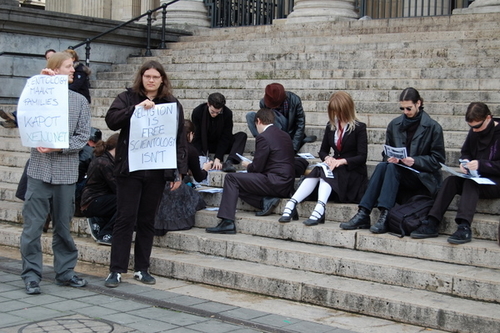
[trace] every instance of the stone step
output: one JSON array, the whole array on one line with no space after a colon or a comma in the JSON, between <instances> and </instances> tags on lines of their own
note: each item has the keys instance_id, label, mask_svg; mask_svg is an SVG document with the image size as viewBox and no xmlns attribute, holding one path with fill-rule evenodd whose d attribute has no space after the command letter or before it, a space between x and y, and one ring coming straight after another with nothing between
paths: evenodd
<instances>
[{"instance_id":1,"label":"stone step","mask_svg":"<svg viewBox=\"0 0 500 333\"><path fill-rule=\"evenodd\" d=\"M272 296L347 311L351 311L402 322L451 331L472 332L496 332L500 322L500 305L488 302L465 299L429 291L349 278L232 259L226 257L208 256L195 253L155 248L152 254L150 270L153 274L200 283ZM104 264L109 263L109 247L98 246L89 239L76 238L75 242L79 250L79 260ZM5 226L0 237L2 245L17 246L21 231L21 227ZM42 237L42 248L45 253L51 253L51 237L48 233Z\"/></svg>"},{"instance_id":2,"label":"stone step","mask_svg":"<svg viewBox=\"0 0 500 333\"><path fill-rule=\"evenodd\" d=\"M498 276L499 270L434 262L417 258L406 258L402 262L397 255L392 255L354 251L350 249L327 247L318 245L290 242L263 237L242 234L228 235L209 234L199 228L194 228L188 231L171 232L164 236L155 238L155 246L188 252L197 252L202 254L274 266L345 277L425 290L472 299L497 303L500 295L500 280Z\"/></svg>"}]
</instances>

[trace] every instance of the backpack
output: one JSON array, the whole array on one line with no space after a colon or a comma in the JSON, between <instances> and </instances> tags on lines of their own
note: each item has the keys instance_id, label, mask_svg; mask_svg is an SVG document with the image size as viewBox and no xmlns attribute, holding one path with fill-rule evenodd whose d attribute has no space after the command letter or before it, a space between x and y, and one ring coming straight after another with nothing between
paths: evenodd
<instances>
[{"instance_id":1,"label":"backpack","mask_svg":"<svg viewBox=\"0 0 500 333\"><path fill-rule=\"evenodd\" d=\"M400 237L409 236L411 232L417 229L421 225L421 221L425 220L434 202L432 197L425 195L415 195L409 199L405 204L397 205L390 209L387 219L389 232L393 233Z\"/></svg>"}]
</instances>

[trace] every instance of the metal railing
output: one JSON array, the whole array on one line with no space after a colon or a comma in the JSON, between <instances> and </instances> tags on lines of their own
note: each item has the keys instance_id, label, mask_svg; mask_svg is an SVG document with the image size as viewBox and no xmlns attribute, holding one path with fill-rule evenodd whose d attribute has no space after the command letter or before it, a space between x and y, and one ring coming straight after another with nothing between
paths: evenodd
<instances>
[{"instance_id":1,"label":"metal railing","mask_svg":"<svg viewBox=\"0 0 500 333\"><path fill-rule=\"evenodd\" d=\"M203 0L207 7L212 28L225 27L230 27L272 24L273 19L278 19L285 18L292 12L294 4L294 0Z\"/></svg>"},{"instance_id":2,"label":"metal railing","mask_svg":"<svg viewBox=\"0 0 500 333\"><path fill-rule=\"evenodd\" d=\"M129 24L139 20L147 15L147 44L146 49L145 56L151 56L151 34L152 18L153 14L162 9L161 41L161 42L158 48L161 49L166 49L166 23L167 7L181 0L174 0L168 3L163 3L160 7L150 10L145 13L141 15L131 19L92 38L86 39L85 41L75 45L67 47L70 49L75 49L81 46L85 45L85 60L86 66L90 67L90 57L91 43L97 39Z\"/></svg>"},{"instance_id":3,"label":"metal railing","mask_svg":"<svg viewBox=\"0 0 500 333\"><path fill-rule=\"evenodd\" d=\"M453 9L460 8L467 8L473 0L357 0L357 7L359 11L359 17L368 16L373 19L394 18L432 16L447 16L452 14Z\"/></svg>"}]
</instances>

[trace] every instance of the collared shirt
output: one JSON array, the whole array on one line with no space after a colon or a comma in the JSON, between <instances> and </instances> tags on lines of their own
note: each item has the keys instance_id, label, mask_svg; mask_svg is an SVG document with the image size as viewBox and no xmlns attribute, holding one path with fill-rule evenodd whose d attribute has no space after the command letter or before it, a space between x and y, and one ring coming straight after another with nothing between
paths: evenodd
<instances>
[{"instance_id":1,"label":"collared shirt","mask_svg":"<svg viewBox=\"0 0 500 333\"><path fill-rule=\"evenodd\" d=\"M90 119L91 117L89 104L84 96L70 90L68 91L69 121L69 148L65 148L60 152L42 153L38 152L36 148L31 149L30 161L27 172L28 176L40 180L47 183L59 185L64 184L72 184L76 183L78 176L79 152L85 145L90 137Z\"/></svg>"}]
</instances>

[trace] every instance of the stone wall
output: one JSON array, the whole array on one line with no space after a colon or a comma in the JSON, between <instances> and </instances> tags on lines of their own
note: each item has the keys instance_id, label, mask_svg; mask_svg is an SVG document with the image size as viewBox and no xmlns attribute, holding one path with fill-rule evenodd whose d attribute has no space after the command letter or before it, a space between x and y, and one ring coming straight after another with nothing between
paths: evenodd
<instances>
[{"instance_id":1,"label":"stone wall","mask_svg":"<svg viewBox=\"0 0 500 333\"><path fill-rule=\"evenodd\" d=\"M4 5L0 3L0 87L0 104L16 103L27 78L39 73L45 65L44 53L46 49L64 50L116 26L122 22L54 12ZM125 63L128 56L142 54L147 44L146 39L146 26L139 24L132 24L105 36L91 44L91 52L90 59L93 72L108 70L113 63ZM189 34L185 31L170 28L167 32L167 41L177 41L179 36ZM160 28L153 28L152 48L160 43ZM76 49L81 59L85 59L85 45Z\"/></svg>"}]
</instances>

